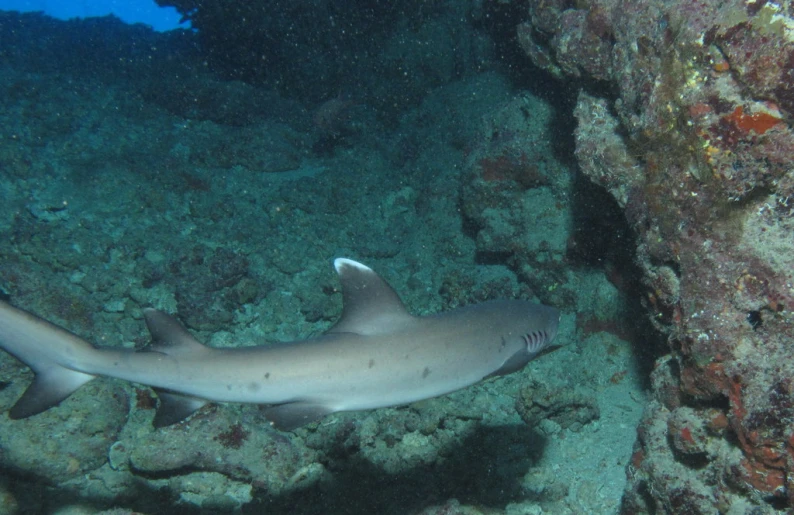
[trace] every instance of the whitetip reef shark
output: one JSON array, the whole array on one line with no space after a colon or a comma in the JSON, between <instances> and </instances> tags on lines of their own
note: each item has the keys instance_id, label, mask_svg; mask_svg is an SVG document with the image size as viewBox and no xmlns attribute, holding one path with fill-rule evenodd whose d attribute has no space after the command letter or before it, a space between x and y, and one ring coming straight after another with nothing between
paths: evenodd
<instances>
[{"instance_id":1,"label":"whitetip reef shark","mask_svg":"<svg viewBox=\"0 0 794 515\"><path fill-rule=\"evenodd\" d=\"M148 385L157 391L160 403L153 424L160 427L179 422L210 401L266 404L265 416L277 429L292 430L331 413L402 405L456 391L488 378L517 371L549 346L556 334L560 315L556 308L521 300L495 300L424 317L411 316L394 290L370 268L350 259L338 258L333 262L341 283L344 305L340 320L327 332L316 338L286 343L223 349L207 347L196 340L175 318L153 308L143 312L153 343L140 351L98 348L63 328L0 300L0 347L30 367L36 375L32 383L8 413L13 420L33 416L61 402L82 385L97 376L106 376Z\"/></svg>"}]
</instances>

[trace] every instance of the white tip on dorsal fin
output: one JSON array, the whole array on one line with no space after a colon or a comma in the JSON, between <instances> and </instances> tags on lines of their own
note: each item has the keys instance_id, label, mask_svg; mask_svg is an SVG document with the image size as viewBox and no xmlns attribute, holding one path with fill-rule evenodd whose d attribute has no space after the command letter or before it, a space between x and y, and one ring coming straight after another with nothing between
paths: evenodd
<instances>
[{"instance_id":1,"label":"white tip on dorsal fin","mask_svg":"<svg viewBox=\"0 0 794 515\"><path fill-rule=\"evenodd\" d=\"M174 356L190 354L212 350L195 339L174 317L155 309L147 308L144 312L144 317L148 328L152 336L152 344L143 350L152 351Z\"/></svg>"},{"instance_id":2,"label":"white tip on dorsal fin","mask_svg":"<svg viewBox=\"0 0 794 515\"><path fill-rule=\"evenodd\" d=\"M333 263L339 276L342 288L344 306L341 318L330 332L347 332L365 335L380 334L391 332L402 327L413 318L407 311L401 300L391 286L387 283L370 268L358 262L344 258L337 258Z\"/></svg>"}]
</instances>

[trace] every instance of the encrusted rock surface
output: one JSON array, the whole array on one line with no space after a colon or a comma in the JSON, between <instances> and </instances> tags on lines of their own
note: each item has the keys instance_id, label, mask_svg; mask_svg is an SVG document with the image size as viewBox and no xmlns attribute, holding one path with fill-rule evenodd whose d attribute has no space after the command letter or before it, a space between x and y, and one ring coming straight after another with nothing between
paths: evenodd
<instances>
[{"instance_id":1,"label":"encrusted rock surface","mask_svg":"<svg viewBox=\"0 0 794 515\"><path fill-rule=\"evenodd\" d=\"M577 103L577 159L584 174L613 194L638 237L637 258L646 288L645 303L654 324L668 336L669 355L659 360L652 381L657 402L651 403L641 424L623 509L624 513L745 513L751 509L776 511L794 508L794 364L789 355L794 333L794 169L794 137L789 122L794 114L794 8L791 2L683 0L670 2L598 0L571 3L533 0L515 31L522 48L535 64L556 76L576 80L584 88Z\"/></svg>"},{"instance_id":2,"label":"encrusted rock surface","mask_svg":"<svg viewBox=\"0 0 794 515\"><path fill-rule=\"evenodd\" d=\"M127 420L128 404L126 392L117 384L100 384L106 381L98 381L87 385L61 405L51 410L53 414L45 420L31 419L12 421L5 417L0 418L0 444L3 466L8 469L29 474L48 484L54 484L78 478L102 465L106 461L107 449L117 438ZM21 396L21 381L9 388Z\"/></svg>"}]
</instances>

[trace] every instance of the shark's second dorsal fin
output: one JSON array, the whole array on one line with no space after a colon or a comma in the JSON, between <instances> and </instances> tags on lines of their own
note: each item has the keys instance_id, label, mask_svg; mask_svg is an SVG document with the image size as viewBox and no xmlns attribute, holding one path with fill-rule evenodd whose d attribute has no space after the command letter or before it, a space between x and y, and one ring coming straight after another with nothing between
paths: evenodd
<instances>
[{"instance_id":1,"label":"shark's second dorsal fin","mask_svg":"<svg viewBox=\"0 0 794 515\"><path fill-rule=\"evenodd\" d=\"M403 327L413 319L397 294L383 279L367 266L347 258L336 258L334 265L341 281L344 305L341 318L330 332L346 332L367 335L380 334L393 331Z\"/></svg>"},{"instance_id":2,"label":"shark's second dorsal fin","mask_svg":"<svg viewBox=\"0 0 794 515\"><path fill-rule=\"evenodd\" d=\"M173 356L193 354L212 350L195 339L174 317L155 309L148 308L144 310L144 317L148 328L152 336L152 343L143 350L158 352Z\"/></svg>"},{"instance_id":3,"label":"shark's second dorsal fin","mask_svg":"<svg viewBox=\"0 0 794 515\"><path fill-rule=\"evenodd\" d=\"M152 343L143 351L152 352L159 352L170 356L179 357L193 356L213 351L210 347L205 346L195 339L177 319L159 310L149 308L144 310L144 317L152 338ZM155 387L160 402L153 423L156 428L167 426L181 421L206 404L207 400L175 392L171 392Z\"/></svg>"},{"instance_id":4,"label":"shark's second dorsal fin","mask_svg":"<svg viewBox=\"0 0 794 515\"><path fill-rule=\"evenodd\" d=\"M155 388L160 402L153 422L154 428L160 428L174 424L183 420L208 403L206 400L186 395L179 394Z\"/></svg>"}]
</instances>

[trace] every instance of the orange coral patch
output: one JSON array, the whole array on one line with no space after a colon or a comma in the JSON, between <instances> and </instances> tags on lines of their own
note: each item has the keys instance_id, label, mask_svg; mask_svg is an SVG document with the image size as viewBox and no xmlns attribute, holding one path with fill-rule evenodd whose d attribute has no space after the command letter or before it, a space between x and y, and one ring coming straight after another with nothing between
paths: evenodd
<instances>
[{"instance_id":1,"label":"orange coral patch","mask_svg":"<svg viewBox=\"0 0 794 515\"><path fill-rule=\"evenodd\" d=\"M725 119L733 124L739 129L747 133L752 130L758 134L763 134L771 128L783 123L782 119L771 115L767 113L744 114L742 106L737 106L732 114L726 115Z\"/></svg>"},{"instance_id":2,"label":"orange coral patch","mask_svg":"<svg viewBox=\"0 0 794 515\"><path fill-rule=\"evenodd\" d=\"M720 62L715 62L713 65L713 69L718 72L724 72L729 70L730 66L728 62L726 61L718 61Z\"/></svg>"},{"instance_id":3,"label":"orange coral patch","mask_svg":"<svg viewBox=\"0 0 794 515\"><path fill-rule=\"evenodd\" d=\"M723 364L718 362L710 362L705 367L687 366L682 369L680 377L681 379L681 390L688 394L700 398L708 398L723 394L728 388L727 384L728 382Z\"/></svg>"},{"instance_id":4,"label":"orange coral patch","mask_svg":"<svg viewBox=\"0 0 794 515\"><path fill-rule=\"evenodd\" d=\"M742 475L744 480L750 485L758 490L763 492L776 493L783 489L785 482L785 473L781 470L771 469L766 467L759 463L745 459L741 461L743 468Z\"/></svg>"},{"instance_id":5,"label":"orange coral patch","mask_svg":"<svg viewBox=\"0 0 794 515\"><path fill-rule=\"evenodd\" d=\"M778 444L767 440L763 445L759 447L755 454L762 463L771 468L782 469L785 465L785 453L777 448Z\"/></svg>"},{"instance_id":6,"label":"orange coral patch","mask_svg":"<svg viewBox=\"0 0 794 515\"><path fill-rule=\"evenodd\" d=\"M727 416L721 412L716 412L710 418L707 423L710 430L717 433L724 431L728 426L729 424Z\"/></svg>"}]
</instances>

